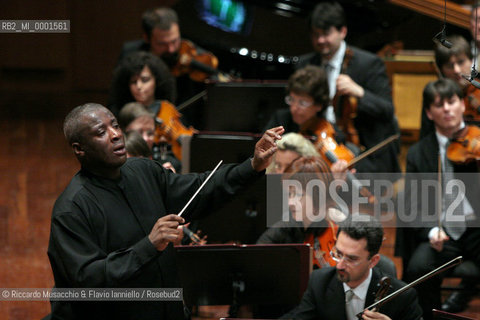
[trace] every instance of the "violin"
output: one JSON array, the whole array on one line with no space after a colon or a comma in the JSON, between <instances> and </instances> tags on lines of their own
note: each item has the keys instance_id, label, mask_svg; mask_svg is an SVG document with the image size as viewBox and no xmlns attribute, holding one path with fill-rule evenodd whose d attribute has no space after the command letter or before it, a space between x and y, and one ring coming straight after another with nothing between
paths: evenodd
<instances>
[{"instance_id":1,"label":"violin","mask_svg":"<svg viewBox=\"0 0 480 320\"><path fill-rule=\"evenodd\" d=\"M335 266L336 263L331 256L330 253L336 241L336 236L338 227L333 221L328 221L329 227L320 235L315 236L313 233L307 235L304 241L304 244L309 244L313 249L313 254L314 256L313 263L319 268L331 266Z\"/></svg>"},{"instance_id":2,"label":"violin","mask_svg":"<svg viewBox=\"0 0 480 320\"><path fill-rule=\"evenodd\" d=\"M335 134L335 130L331 124L325 119L314 118L314 119L305 125L310 128L307 130L301 128L300 132L313 132L316 137L314 144L316 148L326 162L330 165L340 160L344 160L350 163L354 158L354 154L345 145L337 143L334 138ZM347 180L359 190L361 195L367 198L369 203L374 203L375 199L368 189L361 184L351 171L347 171Z\"/></svg>"},{"instance_id":3,"label":"violin","mask_svg":"<svg viewBox=\"0 0 480 320\"><path fill-rule=\"evenodd\" d=\"M389 277L383 276L377 285L378 289L375 295L374 303L378 303L380 301L387 295L388 291L391 287L391 280ZM360 313L356 315L357 319L362 320L363 318L363 312ZM380 306L381 305L377 305L377 306L371 309L367 308L369 310L378 310Z\"/></svg>"},{"instance_id":4,"label":"violin","mask_svg":"<svg viewBox=\"0 0 480 320\"><path fill-rule=\"evenodd\" d=\"M159 144L163 142L169 143L172 147L172 151L176 158L180 160L182 159L182 153L180 140L181 136L191 136L197 131L192 127L186 128L180 121L181 114L176 109L169 101L162 101L158 112L155 117L155 122L154 143Z\"/></svg>"},{"instance_id":5,"label":"violin","mask_svg":"<svg viewBox=\"0 0 480 320\"><path fill-rule=\"evenodd\" d=\"M314 145L324 159L330 165L340 159L349 162L354 158L354 154L343 144L338 144L335 140L335 128L325 119L313 118L300 128L300 132L304 134L307 133L312 133L315 137Z\"/></svg>"},{"instance_id":6,"label":"violin","mask_svg":"<svg viewBox=\"0 0 480 320\"><path fill-rule=\"evenodd\" d=\"M206 237L208 236L205 236L201 238L199 236L197 233L195 233L185 226L184 225L183 230L184 234L190 239L192 244L195 245L202 245L206 244Z\"/></svg>"},{"instance_id":7,"label":"violin","mask_svg":"<svg viewBox=\"0 0 480 320\"><path fill-rule=\"evenodd\" d=\"M216 75L222 80L226 76L220 73L217 69L218 64L218 60L211 52L198 53L194 44L190 41L182 39L178 53L178 59L176 65L171 68L171 73L176 77L186 74L194 81L203 82L212 75Z\"/></svg>"},{"instance_id":8,"label":"violin","mask_svg":"<svg viewBox=\"0 0 480 320\"><path fill-rule=\"evenodd\" d=\"M448 159L454 163L459 164L464 164L480 160L480 129L476 126L465 126L465 128L458 132L451 140L446 152Z\"/></svg>"},{"instance_id":9,"label":"violin","mask_svg":"<svg viewBox=\"0 0 480 320\"><path fill-rule=\"evenodd\" d=\"M465 121L470 122L480 122L480 90L470 84L467 88L465 92L464 100L465 106L464 117Z\"/></svg>"},{"instance_id":10,"label":"violin","mask_svg":"<svg viewBox=\"0 0 480 320\"><path fill-rule=\"evenodd\" d=\"M360 141L358 132L355 127L354 121L357 116L358 100L355 96L340 96L336 94L333 99L332 104L335 108L337 116L337 124L340 130L346 134L346 140L360 147ZM340 73L344 73L353 57L353 51L349 48L347 48L345 54Z\"/></svg>"}]
</instances>

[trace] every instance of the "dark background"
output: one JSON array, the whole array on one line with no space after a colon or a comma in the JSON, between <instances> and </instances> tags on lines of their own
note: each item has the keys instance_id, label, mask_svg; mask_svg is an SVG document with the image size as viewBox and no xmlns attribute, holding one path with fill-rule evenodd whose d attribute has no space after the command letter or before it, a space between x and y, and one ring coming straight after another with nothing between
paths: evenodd
<instances>
[{"instance_id":1,"label":"dark background","mask_svg":"<svg viewBox=\"0 0 480 320\"><path fill-rule=\"evenodd\" d=\"M106 103L108 90L115 65L123 42L141 37L140 16L148 8L164 5L173 5L180 17L183 35L215 53L220 59L220 70L233 71L245 78L267 79L272 78L286 79L292 66L243 57L232 53L230 49L244 47L261 52L290 57L311 51L305 18L317 1L301 0L290 2L296 11L282 11L275 8L275 3L283 1L245 1L253 15L251 31L248 35L231 34L209 26L199 20L194 9L194 0L171 1L103 1L81 0L64 1L52 0L37 1L33 0L1 1L0 19L69 19L71 23L71 34L14 34L0 33L0 116L62 116L74 106L90 101ZM406 49L432 49L432 36L441 30L442 22L410 11L384 1L359 1L342 1L349 20L348 42L375 52L386 44L396 40L403 40ZM468 31L448 25L448 33L460 32L468 37Z\"/></svg>"}]
</instances>

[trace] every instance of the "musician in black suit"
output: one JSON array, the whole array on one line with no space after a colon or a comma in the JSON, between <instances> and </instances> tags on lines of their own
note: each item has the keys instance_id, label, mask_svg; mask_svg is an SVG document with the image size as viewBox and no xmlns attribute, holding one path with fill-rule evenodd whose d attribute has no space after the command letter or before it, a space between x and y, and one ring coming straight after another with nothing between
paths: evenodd
<instances>
[{"instance_id":1,"label":"musician in black suit","mask_svg":"<svg viewBox=\"0 0 480 320\"><path fill-rule=\"evenodd\" d=\"M423 106L429 119L433 121L436 129L410 148L407 156L405 200L405 217L412 221L413 228L401 228L404 235L403 252L407 253L417 246L411 257L405 256L409 261L405 276L406 281L412 281L461 254L480 266L480 229L472 227L479 224L475 213L480 212L480 204L478 176L478 168L475 162L468 164L454 164L444 156L450 142L465 126L462 115L465 108L462 89L450 79L441 79L427 84L423 93ZM419 302L423 309L425 319L432 319L432 308L440 309L440 287L444 273L418 285ZM442 166L442 199L438 198L435 192L426 193L426 189L415 189L415 181L424 182L425 178L436 179L438 170L439 156ZM451 195L462 199L460 203L447 202ZM452 216L461 221L453 225L451 221ZM424 173L434 173L429 177L425 177ZM459 191L462 184L466 187L463 191ZM439 203L442 203L441 209L437 209ZM451 209L451 213L446 212ZM450 184L453 188L449 189Z\"/></svg>"},{"instance_id":2,"label":"musician in black suit","mask_svg":"<svg viewBox=\"0 0 480 320\"><path fill-rule=\"evenodd\" d=\"M281 318L336 320L342 319L355 320L357 314L373 303L378 289L378 284L383 276L380 269L375 268L380 258L379 251L383 238L383 230L381 225L374 217L367 215L353 215L340 224L335 246L332 251L332 255L337 261L336 267L323 268L313 271L309 281L308 287L298 307ZM421 319L422 313L418 304L415 290L411 288L384 304L376 311L364 310L363 319ZM391 279L391 285L388 294L404 286L402 281L395 279Z\"/></svg>"},{"instance_id":3,"label":"musician in black suit","mask_svg":"<svg viewBox=\"0 0 480 320\"><path fill-rule=\"evenodd\" d=\"M360 145L368 149L390 136L399 132L398 124L394 112L390 88L384 65L380 58L373 54L346 44L345 39L347 33L346 18L342 7L337 2L322 2L316 6L310 18L311 39L314 52L306 54L300 57L297 68L302 68L309 64L324 66L327 72L331 99L337 94L341 96L346 95L358 98L357 115L354 121L354 126L359 135ZM398 144L392 144L368 157L356 166L358 172L400 172L397 156L399 149ZM335 121L335 115L332 107L327 112L326 116L329 121ZM342 68L345 63L347 68ZM339 115L337 110L337 120Z\"/></svg>"},{"instance_id":4,"label":"musician in black suit","mask_svg":"<svg viewBox=\"0 0 480 320\"><path fill-rule=\"evenodd\" d=\"M179 62L179 52L185 39L181 37L180 24L177 14L173 9L165 7L160 7L145 11L142 16L142 26L143 32L142 39L124 42L119 59L119 63L124 58L133 53L138 51L149 52L161 58L168 66L172 70ZM179 105L205 89L204 83L193 81L188 74L182 73L176 77L177 96L170 102ZM201 126L201 121L202 114L201 101L197 101L186 109L182 111L183 116L182 121L185 125ZM202 48L192 44L198 54L210 53Z\"/></svg>"}]
</instances>

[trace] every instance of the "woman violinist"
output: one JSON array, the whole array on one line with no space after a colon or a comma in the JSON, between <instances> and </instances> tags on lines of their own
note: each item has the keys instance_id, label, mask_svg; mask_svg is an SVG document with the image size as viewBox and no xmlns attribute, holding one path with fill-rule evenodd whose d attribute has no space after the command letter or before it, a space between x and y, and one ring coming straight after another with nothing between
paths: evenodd
<instances>
[{"instance_id":1,"label":"woman violinist","mask_svg":"<svg viewBox=\"0 0 480 320\"><path fill-rule=\"evenodd\" d=\"M112 111L118 113L125 104L129 102L137 102L142 104L147 110L153 114L157 124L155 127L155 144L165 146L166 142L176 151L175 155L179 160L181 155L180 137L183 135L190 135L194 132L192 128L185 128L181 122L181 114L177 112L175 107L169 101L173 100L176 92L174 79L170 74L167 66L157 57L149 53L143 52L135 52L125 58L115 71L114 78L113 87L111 91L111 102L110 107Z\"/></svg>"},{"instance_id":2,"label":"woman violinist","mask_svg":"<svg viewBox=\"0 0 480 320\"><path fill-rule=\"evenodd\" d=\"M285 129L285 132L297 132L309 137L313 137L313 142L319 152L324 158L328 162L334 166L333 171L339 171L334 168L351 160L354 156L352 152L342 144L343 136L325 119L325 114L326 108L329 104L329 89L325 72L322 68L310 65L297 71L290 77L287 87L287 93L285 101L289 108L285 109L277 110L270 120L266 127L282 125ZM326 157L326 153L329 149L334 152L339 161L335 163Z\"/></svg>"},{"instance_id":3,"label":"woman violinist","mask_svg":"<svg viewBox=\"0 0 480 320\"><path fill-rule=\"evenodd\" d=\"M315 268L319 268L334 265L334 262L330 255L330 251L333 247L335 243L337 228L336 222L343 220L345 216L342 212L338 210L335 202L328 191L328 187L334 178L328 164L321 157L299 157L290 164L286 169L282 178L298 181L302 187L301 189L294 189L288 190L288 201L290 216L291 220L278 222L271 228L264 232L257 241L258 244L287 243L310 243L314 252L313 264ZM324 194L320 196L306 192L308 183L313 179L319 179L326 187ZM296 201L299 201L300 206L296 205ZM319 218L314 220L309 217Z\"/></svg>"}]
</instances>

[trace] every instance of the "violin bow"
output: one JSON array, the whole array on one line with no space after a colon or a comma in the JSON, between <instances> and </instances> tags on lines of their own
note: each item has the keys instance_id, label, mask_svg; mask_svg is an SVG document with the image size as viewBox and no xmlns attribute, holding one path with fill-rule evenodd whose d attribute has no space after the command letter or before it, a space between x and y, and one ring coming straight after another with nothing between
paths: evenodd
<instances>
[{"instance_id":1,"label":"violin bow","mask_svg":"<svg viewBox=\"0 0 480 320\"><path fill-rule=\"evenodd\" d=\"M442 175L442 166L441 155L439 151L438 156L438 165L437 176L438 186L437 191L438 189L437 196L437 210L438 226L439 230L438 237L440 234L441 229L442 231L442 218L441 220L442 212L442 198L443 194Z\"/></svg>"},{"instance_id":2,"label":"violin bow","mask_svg":"<svg viewBox=\"0 0 480 320\"><path fill-rule=\"evenodd\" d=\"M177 107L177 111L179 111L179 113L182 109L186 108L198 100L207 95L207 90L203 90L182 103Z\"/></svg>"},{"instance_id":3,"label":"violin bow","mask_svg":"<svg viewBox=\"0 0 480 320\"><path fill-rule=\"evenodd\" d=\"M375 308L379 307L388 301L399 295L410 288L430 278L451 268L461 263L463 256L458 256L441 266L435 269L419 278L399 289L395 291L389 295L374 303L366 308L364 308L368 310L372 310ZM363 311L356 315L360 320L363 313Z\"/></svg>"},{"instance_id":4,"label":"violin bow","mask_svg":"<svg viewBox=\"0 0 480 320\"><path fill-rule=\"evenodd\" d=\"M348 162L347 167L350 168L358 162L362 160L377 151L381 149L387 145L400 137L400 134L395 134L382 141L368 150L364 152L350 161Z\"/></svg>"}]
</instances>

